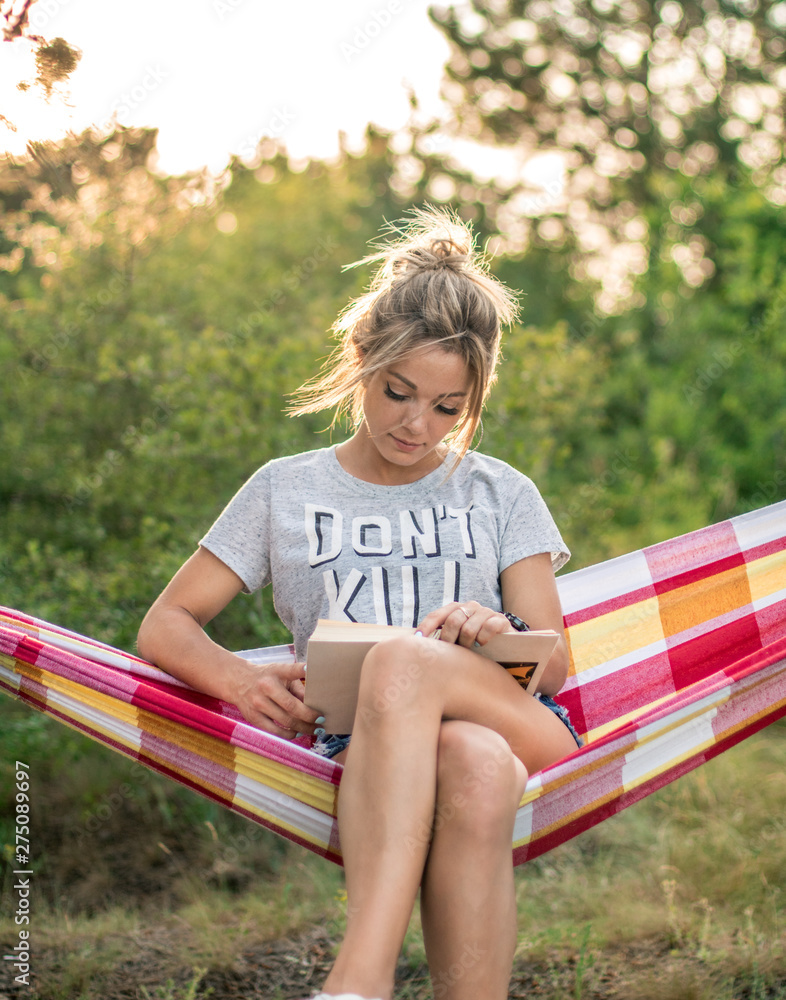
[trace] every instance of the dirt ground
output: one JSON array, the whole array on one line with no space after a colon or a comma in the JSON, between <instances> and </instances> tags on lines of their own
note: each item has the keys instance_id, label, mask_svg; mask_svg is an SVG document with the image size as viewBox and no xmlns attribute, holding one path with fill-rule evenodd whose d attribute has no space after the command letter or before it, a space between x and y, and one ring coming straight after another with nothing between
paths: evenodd
<instances>
[{"instance_id":1,"label":"dirt ground","mask_svg":"<svg viewBox=\"0 0 786 1000\"><path fill-rule=\"evenodd\" d=\"M92 1000L203 1000L299 1000L317 993L331 964L334 941L323 928L313 928L299 936L260 944L238 955L230 968L208 971L196 985L194 969L173 969L170 962L177 931L151 926L128 940L128 956L109 973L85 988L29 989L13 984L13 971L7 961L0 964L0 1000L69 1000L83 997ZM575 962L560 966L515 965L508 1000L655 1000L716 1000L719 993L713 993L711 971L692 958L671 954L655 943L596 955L589 968L577 969ZM431 1000L433 994L426 967L411 968L402 962L398 969L395 1000ZM44 974L55 983L62 954L40 952L33 957L39 980ZM734 1000L756 1000L785 996L786 983L775 986L776 992L759 993L759 988L741 983L733 994Z\"/></svg>"},{"instance_id":2,"label":"dirt ground","mask_svg":"<svg viewBox=\"0 0 786 1000\"><path fill-rule=\"evenodd\" d=\"M1 957L10 953L14 940L0 938L0 1000L247 1000L299 1000L318 993L331 964L336 944L336 926L312 926L294 936L270 940L249 938L248 948L198 977L194 962L185 963L181 956L192 954L190 926L177 918L178 887L186 870L211 883L212 840L193 836L194 824L185 822L174 828L163 823L164 810L144 798L127 802L89 835L74 836L66 798L59 802L53 790L47 799L47 817L39 820L49 882L41 871L36 884L48 908L55 909L60 896L68 899L74 912L90 915L115 906L145 912L135 931L120 931L105 940L109 955L90 940L72 941L58 934L56 947L43 938L32 942L32 987L15 984L13 964ZM568 961L555 957L537 964L521 961L514 966L508 1000L786 1000L786 982L778 970L748 969L749 980L734 981L734 973L723 972L720 954L705 963L696 957L696 949L673 950L664 938L615 947L593 946L591 954ZM246 892L261 872L284 863L284 852L277 838L260 836L249 849L252 859L235 871L221 870L221 885L229 892ZM401 960L397 974L395 1000L451 1000L451 988L432 989L427 969Z\"/></svg>"}]
</instances>

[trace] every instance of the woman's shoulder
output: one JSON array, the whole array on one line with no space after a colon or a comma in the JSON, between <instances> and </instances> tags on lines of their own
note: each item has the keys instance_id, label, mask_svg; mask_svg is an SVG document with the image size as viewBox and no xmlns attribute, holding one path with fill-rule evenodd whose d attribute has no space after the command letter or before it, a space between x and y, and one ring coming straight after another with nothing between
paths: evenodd
<instances>
[{"instance_id":1,"label":"woman's shoulder","mask_svg":"<svg viewBox=\"0 0 786 1000\"><path fill-rule=\"evenodd\" d=\"M296 453L292 455L278 457L270 460L265 467L281 471L295 470L303 468L312 468L323 465L327 462L333 451L333 446L320 448Z\"/></svg>"},{"instance_id":2,"label":"woman's shoulder","mask_svg":"<svg viewBox=\"0 0 786 1000\"><path fill-rule=\"evenodd\" d=\"M292 455L272 458L255 471L254 476L266 479L276 479L314 474L317 470L326 468L332 452L332 447L328 447L296 453Z\"/></svg>"},{"instance_id":3,"label":"woman's shoulder","mask_svg":"<svg viewBox=\"0 0 786 1000\"><path fill-rule=\"evenodd\" d=\"M256 468L247 478L241 492L256 495L261 493L267 496L280 486L286 488L296 485L304 479L312 479L317 478L321 470L325 470L329 461L330 448L298 453L293 455L273 458Z\"/></svg>"},{"instance_id":4,"label":"woman's shoulder","mask_svg":"<svg viewBox=\"0 0 786 1000\"><path fill-rule=\"evenodd\" d=\"M534 487L532 480L525 474L507 462L499 458L475 451L469 451L460 462L459 468L465 477L481 477L490 479L498 484L503 484L507 487L519 489L528 486Z\"/></svg>"}]
</instances>

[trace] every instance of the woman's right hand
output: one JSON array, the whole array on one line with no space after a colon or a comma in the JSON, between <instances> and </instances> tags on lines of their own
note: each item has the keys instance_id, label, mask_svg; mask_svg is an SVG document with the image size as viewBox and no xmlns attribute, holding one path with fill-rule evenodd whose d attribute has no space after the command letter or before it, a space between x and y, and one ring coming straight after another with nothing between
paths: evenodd
<instances>
[{"instance_id":1,"label":"woman's right hand","mask_svg":"<svg viewBox=\"0 0 786 1000\"><path fill-rule=\"evenodd\" d=\"M230 682L227 700L235 704L245 719L251 724L265 731L287 739L292 739L299 733L314 734L319 713L304 705L304 663L277 663L255 664L240 657L235 657L233 675Z\"/></svg>"},{"instance_id":2,"label":"woman's right hand","mask_svg":"<svg viewBox=\"0 0 786 1000\"><path fill-rule=\"evenodd\" d=\"M298 733L314 733L318 713L304 705L304 664L289 662L255 664L221 647L208 637L203 627L242 589L243 580L208 550L199 548L177 573L148 612L139 631L138 649L141 656L151 661L197 690L235 705L249 723L265 731L290 739Z\"/></svg>"}]
</instances>

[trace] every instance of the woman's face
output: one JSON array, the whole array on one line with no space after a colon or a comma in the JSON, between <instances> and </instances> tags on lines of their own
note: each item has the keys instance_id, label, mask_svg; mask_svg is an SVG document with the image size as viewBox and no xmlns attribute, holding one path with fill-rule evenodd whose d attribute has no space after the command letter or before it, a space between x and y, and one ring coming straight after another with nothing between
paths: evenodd
<instances>
[{"instance_id":1,"label":"woman's face","mask_svg":"<svg viewBox=\"0 0 786 1000\"><path fill-rule=\"evenodd\" d=\"M374 373L366 383L364 397L364 423L369 445L369 459L385 466L393 466L423 475L440 464L444 455L437 448L460 419L468 402L471 385L471 378L466 363L460 355L438 346L425 345ZM418 477L407 475L407 479Z\"/></svg>"}]
</instances>

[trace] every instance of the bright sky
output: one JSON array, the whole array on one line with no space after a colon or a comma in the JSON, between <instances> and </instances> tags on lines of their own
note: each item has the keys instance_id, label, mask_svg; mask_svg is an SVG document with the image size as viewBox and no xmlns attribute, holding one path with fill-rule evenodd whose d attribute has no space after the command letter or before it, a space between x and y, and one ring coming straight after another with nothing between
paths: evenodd
<instances>
[{"instance_id":1,"label":"bright sky","mask_svg":"<svg viewBox=\"0 0 786 1000\"><path fill-rule=\"evenodd\" d=\"M48 39L60 36L83 51L82 60L66 85L68 93L45 102L38 87L21 94L15 84L36 75L27 42L0 43L0 111L19 127L16 134L0 125L0 150L22 153L29 139L55 139L116 117L120 124L159 127L160 168L172 174L206 166L219 172L233 153L249 157L262 136L280 137L293 157L327 157L338 151L338 130L346 132L351 143L359 145L367 121L392 129L404 125L409 115L407 86L414 88L426 113L440 115L439 86L449 49L446 40L427 18L428 0L140 0L126 4L111 0L37 0L31 11L31 28Z\"/></svg>"}]
</instances>

